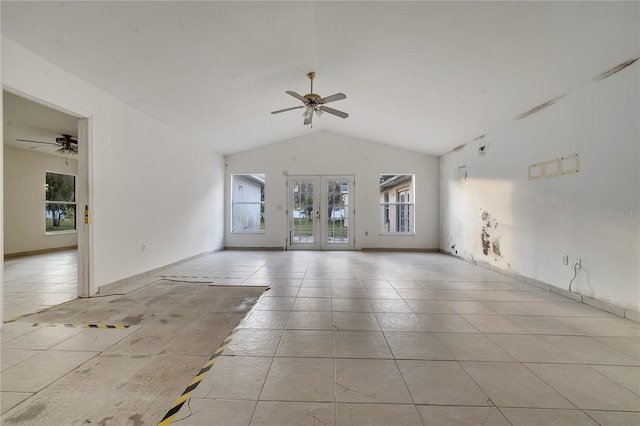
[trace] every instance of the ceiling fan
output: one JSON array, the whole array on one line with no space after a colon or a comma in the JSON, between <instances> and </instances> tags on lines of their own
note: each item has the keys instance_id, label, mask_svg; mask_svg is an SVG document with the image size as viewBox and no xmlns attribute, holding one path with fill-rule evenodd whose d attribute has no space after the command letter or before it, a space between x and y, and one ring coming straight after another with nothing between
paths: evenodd
<instances>
[{"instance_id":1,"label":"ceiling fan","mask_svg":"<svg viewBox=\"0 0 640 426\"><path fill-rule=\"evenodd\" d=\"M30 147L30 149L48 148L51 146L59 147L55 152L55 153L65 157L77 157L78 153L78 141L70 135L63 134L61 137L57 137L54 142L48 142L31 140L17 139L15 141L34 143L42 144L47 146L40 146Z\"/></svg>"},{"instance_id":2,"label":"ceiling fan","mask_svg":"<svg viewBox=\"0 0 640 426\"><path fill-rule=\"evenodd\" d=\"M286 91L286 93L303 102L304 105L284 109L271 112L271 114L276 114L292 110L306 108L303 117L305 118L304 125L312 125L312 119L314 111L319 117L324 112L337 116L344 119L348 117L347 113L325 106L325 104L336 101L346 99L346 95L342 93L338 93L323 98L313 92L313 80L315 76L315 72L310 72L306 75L311 81L311 88L310 93L303 96L293 91Z\"/></svg>"}]
</instances>

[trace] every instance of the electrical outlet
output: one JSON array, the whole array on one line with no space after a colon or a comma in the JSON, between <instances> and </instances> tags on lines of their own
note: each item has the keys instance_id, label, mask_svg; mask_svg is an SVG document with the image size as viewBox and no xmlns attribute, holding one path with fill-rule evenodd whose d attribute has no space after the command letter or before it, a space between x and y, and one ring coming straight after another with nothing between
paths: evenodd
<instances>
[{"instance_id":1,"label":"electrical outlet","mask_svg":"<svg viewBox=\"0 0 640 426\"><path fill-rule=\"evenodd\" d=\"M368 231L365 231L364 235L367 236L368 236Z\"/></svg>"},{"instance_id":2,"label":"electrical outlet","mask_svg":"<svg viewBox=\"0 0 640 426\"><path fill-rule=\"evenodd\" d=\"M569 259L568 255L564 255L562 259L564 265L568 265Z\"/></svg>"},{"instance_id":3,"label":"electrical outlet","mask_svg":"<svg viewBox=\"0 0 640 426\"><path fill-rule=\"evenodd\" d=\"M147 247L145 243L142 243L142 244L141 248L143 252L145 251Z\"/></svg>"}]
</instances>

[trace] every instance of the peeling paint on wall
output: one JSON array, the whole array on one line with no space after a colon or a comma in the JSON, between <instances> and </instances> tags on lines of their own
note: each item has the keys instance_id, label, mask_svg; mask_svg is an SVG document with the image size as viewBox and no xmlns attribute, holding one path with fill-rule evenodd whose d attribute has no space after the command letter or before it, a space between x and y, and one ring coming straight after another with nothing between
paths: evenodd
<instances>
[{"instance_id":1,"label":"peeling paint on wall","mask_svg":"<svg viewBox=\"0 0 640 426\"><path fill-rule=\"evenodd\" d=\"M638 58L631 59L620 64L616 66L611 69L604 72L598 75L594 80L597 81L605 79L621 71L634 63L640 59L640 57L636 57Z\"/></svg>"},{"instance_id":2,"label":"peeling paint on wall","mask_svg":"<svg viewBox=\"0 0 640 426\"><path fill-rule=\"evenodd\" d=\"M488 211L483 211L482 216L482 220L483 224L482 228L481 237L482 248L484 256L489 256L490 252L497 256L502 257L500 250L500 239L498 231L498 222L494 219L493 219Z\"/></svg>"},{"instance_id":3,"label":"peeling paint on wall","mask_svg":"<svg viewBox=\"0 0 640 426\"><path fill-rule=\"evenodd\" d=\"M517 120L523 119L533 114L537 113L550 106L554 104L559 100L565 96L566 95L562 95L555 98L545 102L523 113L516 117Z\"/></svg>"}]
</instances>

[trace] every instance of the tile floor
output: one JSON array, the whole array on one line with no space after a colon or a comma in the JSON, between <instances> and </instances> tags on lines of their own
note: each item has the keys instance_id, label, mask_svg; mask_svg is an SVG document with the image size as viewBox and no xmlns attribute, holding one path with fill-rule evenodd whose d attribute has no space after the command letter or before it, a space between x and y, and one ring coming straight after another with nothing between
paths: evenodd
<instances>
[{"instance_id":1,"label":"tile floor","mask_svg":"<svg viewBox=\"0 0 640 426\"><path fill-rule=\"evenodd\" d=\"M72 249L63 251L13 258L4 261L3 287L4 295L3 320L8 320L72 300L77 297L77 251Z\"/></svg>"},{"instance_id":2,"label":"tile floor","mask_svg":"<svg viewBox=\"0 0 640 426\"><path fill-rule=\"evenodd\" d=\"M224 351L173 419L172 425L306 425L327 424L350 425L640 425L640 328L639 324L451 257L429 253L286 252L229 251L211 254L163 272L164 277L194 276L192 283L173 283L177 288L197 288L204 293L217 285L269 286ZM46 354L48 328L26 342L17 328L26 326L27 319L4 325L2 340L13 344L12 367L6 369L3 356L2 391L7 381L21 381L9 375L11 368L29 362L31 351ZM112 318L123 317L119 310L138 294L137 304L166 313L176 301L161 289L169 287L166 280L112 301L108 311ZM135 424L156 424L170 408L149 399L146 417L111 406L112 415ZM3 392L3 418L18 424L29 424L29 414L37 409L38 392L6 411ZM94 314L90 305L101 303L96 299L71 301L59 315L70 315L74 321ZM171 335L189 333L191 327L214 327L205 309L184 326L164 330ZM162 338L151 352L157 357L184 340ZM174 389L174 402L196 374L197 368L181 372L182 389ZM66 376L88 369L81 352L65 362L76 366ZM134 337L134 333L106 349L108 342L94 352L103 356ZM60 345L77 336L72 334L53 338ZM121 364L111 364L116 376L124 375ZM157 372L144 379L149 382L163 378ZM142 321L136 334L152 326ZM100 381L93 385L96 390L109 385ZM104 303L94 312L108 312ZM234 287L219 287L219 291L232 291Z\"/></svg>"}]
</instances>

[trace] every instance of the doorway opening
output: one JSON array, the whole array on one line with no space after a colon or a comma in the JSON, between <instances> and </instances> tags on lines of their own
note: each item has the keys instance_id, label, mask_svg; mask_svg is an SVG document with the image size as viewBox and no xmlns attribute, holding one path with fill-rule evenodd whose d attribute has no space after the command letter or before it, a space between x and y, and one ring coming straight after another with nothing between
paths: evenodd
<instances>
[{"instance_id":1,"label":"doorway opening","mask_svg":"<svg viewBox=\"0 0 640 426\"><path fill-rule=\"evenodd\" d=\"M3 176L5 184L3 192L4 230L2 313L3 321L9 321L79 297L89 296L88 257L88 231L82 214L88 206L88 172L87 163L88 119L83 119L7 91L3 91Z\"/></svg>"},{"instance_id":2,"label":"doorway opening","mask_svg":"<svg viewBox=\"0 0 640 426\"><path fill-rule=\"evenodd\" d=\"M289 176L287 181L288 201L288 231L287 244L290 249L330 250L353 250L355 246L354 223L354 176L320 176Z\"/></svg>"}]
</instances>

